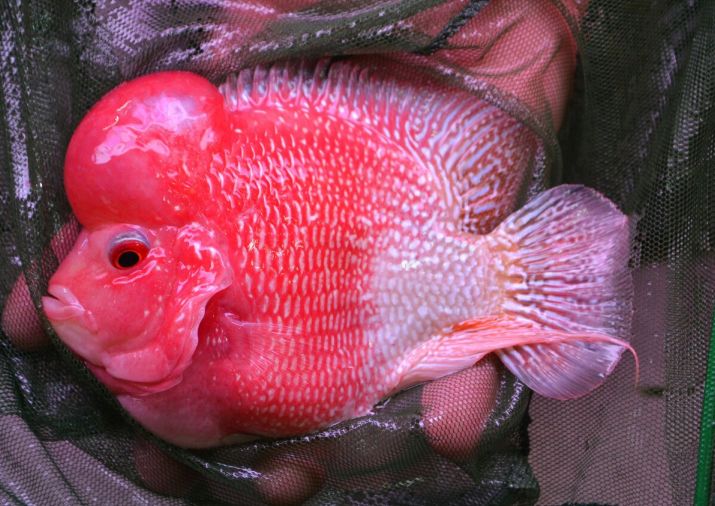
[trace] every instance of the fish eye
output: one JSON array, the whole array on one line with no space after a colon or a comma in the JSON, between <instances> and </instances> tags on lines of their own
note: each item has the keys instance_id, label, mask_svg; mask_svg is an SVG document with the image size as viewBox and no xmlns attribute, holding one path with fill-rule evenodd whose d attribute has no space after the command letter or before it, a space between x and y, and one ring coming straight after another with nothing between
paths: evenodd
<instances>
[{"instance_id":1,"label":"fish eye","mask_svg":"<svg viewBox=\"0 0 715 506\"><path fill-rule=\"evenodd\" d=\"M148 241L143 235L137 232L132 232L127 234L123 234L117 237L112 243L110 250L110 260L113 266L118 269L128 269L137 265L146 258L150 248Z\"/></svg>"}]
</instances>

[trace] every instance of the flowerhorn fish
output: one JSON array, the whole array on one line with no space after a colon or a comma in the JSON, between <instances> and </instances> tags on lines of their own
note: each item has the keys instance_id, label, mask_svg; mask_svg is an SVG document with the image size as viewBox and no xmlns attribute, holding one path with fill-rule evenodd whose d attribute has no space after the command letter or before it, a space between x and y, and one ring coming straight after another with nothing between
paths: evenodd
<instances>
[{"instance_id":1,"label":"flowerhorn fish","mask_svg":"<svg viewBox=\"0 0 715 506\"><path fill-rule=\"evenodd\" d=\"M162 72L138 78L113 89L92 108L74 133L65 159L65 187L72 208L83 228L73 249L50 281L43 309L57 333L142 425L162 438L186 447L206 447L233 441L236 434L278 437L307 433L368 412L380 399L404 388L468 368L493 351L513 373L539 394L562 399L582 396L603 382L620 358L630 326L629 220L605 197L586 187L565 185L543 192L487 234L472 233L503 204L502 193L534 153L525 128L499 109L463 91L444 93L381 77L353 63L324 60L316 64L288 63L242 71L218 89L204 79L188 72Z\"/></svg>"}]
</instances>

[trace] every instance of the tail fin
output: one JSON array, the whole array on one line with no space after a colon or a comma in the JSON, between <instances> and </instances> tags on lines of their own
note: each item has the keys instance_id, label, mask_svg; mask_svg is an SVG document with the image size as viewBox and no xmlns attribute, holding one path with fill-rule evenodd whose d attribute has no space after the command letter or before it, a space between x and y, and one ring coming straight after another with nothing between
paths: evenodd
<instances>
[{"instance_id":1,"label":"tail fin","mask_svg":"<svg viewBox=\"0 0 715 506\"><path fill-rule=\"evenodd\" d=\"M562 185L543 193L506 219L487 239L502 261L503 269L500 276L505 296L503 311L506 318L521 322L543 336L554 334L555 339L505 348L497 352L506 366L532 389L545 396L556 398L572 398L584 395L602 383L618 362L624 349L634 350L624 341L629 337L632 313L632 282L628 267L630 248L630 221L607 199L595 191L582 186Z\"/></svg>"}]
</instances>

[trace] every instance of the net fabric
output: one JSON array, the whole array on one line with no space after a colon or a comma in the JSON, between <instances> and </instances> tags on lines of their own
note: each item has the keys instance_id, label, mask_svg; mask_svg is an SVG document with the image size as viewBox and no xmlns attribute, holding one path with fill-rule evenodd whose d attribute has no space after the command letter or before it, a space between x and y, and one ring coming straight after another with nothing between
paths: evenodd
<instances>
[{"instance_id":1,"label":"net fabric","mask_svg":"<svg viewBox=\"0 0 715 506\"><path fill-rule=\"evenodd\" d=\"M714 178L710 168L715 154L712 103L714 85L710 59L704 55L714 48L712 25L715 12L712 4L656 2L627 5L603 2L592 5L583 21L582 72L562 140L566 181L579 181L597 187L639 219L632 261L635 285L633 343L641 358L641 384L634 390L627 359L597 395L560 405L535 396L529 410L534 422L530 427L531 461L543 492L541 500L545 505L577 502L611 504L689 504L693 501L702 396L707 362L715 280L712 261Z\"/></svg>"},{"instance_id":2,"label":"net fabric","mask_svg":"<svg viewBox=\"0 0 715 506\"><path fill-rule=\"evenodd\" d=\"M0 196L2 202L0 296L4 308L0 384L0 498L9 504L116 502L123 499L140 504L232 503L386 504L560 504L568 502L634 504L682 504L690 501L697 450L697 428L714 283L712 268L713 176L705 169L713 162L712 75L708 75L707 55L712 53L713 7L696 3L592 1L578 37L581 62L567 122L557 143L558 113L545 91L555 84L514 91L507 80L494 79L479 65L489 41L479 40L478 15L506 19L504 9L515 2L480 1L290 2L173 2L55 2L51 1L2 2L0 61L2 134ZM558 404L534 397L527 417L527 389L491 360L449 378L409 390L377 408L372 416L350 421L309 437L190 452L159 442L131 421L96 381L56 340L49 342L35 308L48 279L78 234L61 185L62 156L74 126L104 92L124 80L160 69L185 69L200 73L217 84L239 68L296 56L312 57L330 54L379 63L384 70L414 81L461 87L493 102L530 126L543 141L525 194L562 181L584 183L605 193L625 210L641 216L633 256L636 289L634 343L644 363L641 389L632 387L632 362L627 358L606 385L587 399ZM536 2L539 8L559 11L548 33L576 32L585 3Z\"/></svg>"}]
</instances>

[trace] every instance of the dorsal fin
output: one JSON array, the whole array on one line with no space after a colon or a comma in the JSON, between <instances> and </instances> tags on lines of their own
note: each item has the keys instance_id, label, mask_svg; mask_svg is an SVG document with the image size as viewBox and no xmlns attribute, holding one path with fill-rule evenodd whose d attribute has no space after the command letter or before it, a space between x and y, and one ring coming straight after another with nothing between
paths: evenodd
<instances>
[{"instance_id":1,"label":"dorsal fin","mask_svg":"<svg viewBox=\"0 0 715 506\"><path fill-rule=\"evenodd\" d=\"M439 184L454 222L463 230L475 233L487 233L513 210L529 171L532 159L537 147L536 138L529 129L497 107L463 90L428 83L416 84L349 62L324 59L315 63L296 61L245 69L230 77L220 88L230 112L277 106L309 109L372 127L378 132L402 145L417 161L421 161Z\"/></svg>"}]
</instances>

